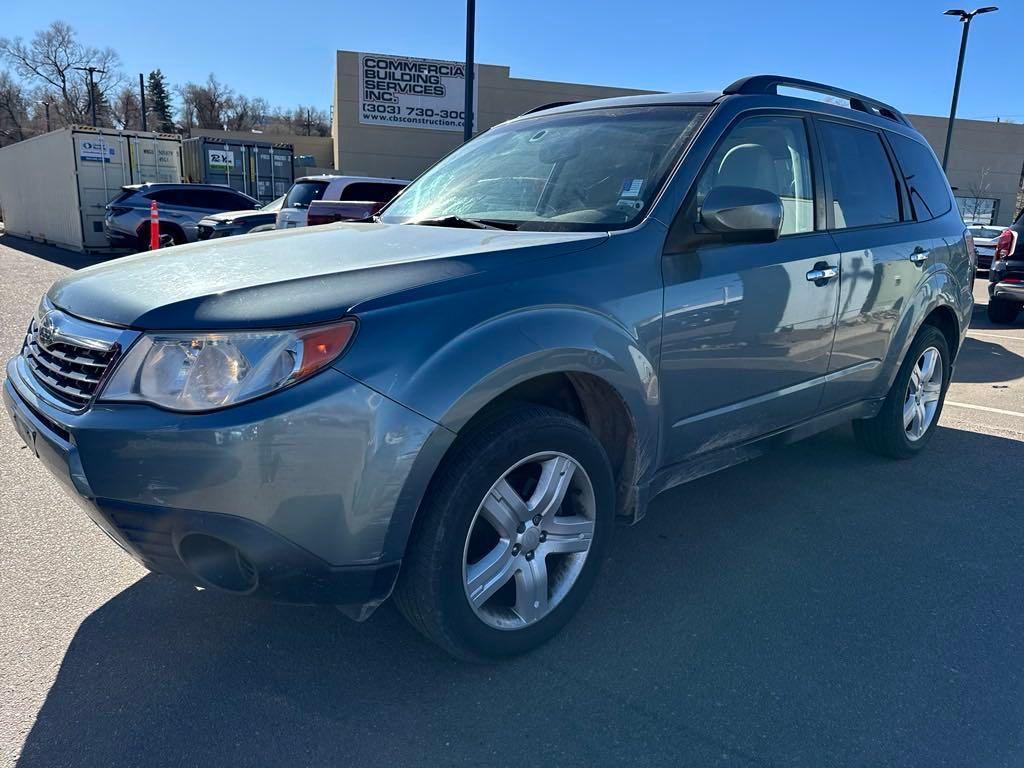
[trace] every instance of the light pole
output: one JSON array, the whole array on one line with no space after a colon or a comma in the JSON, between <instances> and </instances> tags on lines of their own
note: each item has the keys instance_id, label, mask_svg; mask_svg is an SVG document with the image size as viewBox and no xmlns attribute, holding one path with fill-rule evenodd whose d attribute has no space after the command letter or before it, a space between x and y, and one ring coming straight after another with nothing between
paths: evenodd
<instances>
[{"instance_id":1,"label":"light pole","mask_svg":"<svg viewBox=\"0 0 1024 768\"><path fill-rule=\"evenodd\" d=\"M465 67L464 142L471 140L473 133L474 85L474 54L475 22L475 0L467 0L466 55Z\"/></svg>"},{"instance_id":2,"label":"light pole","mask_svg":"<svg viewBox=\"0 0 1024 768\"><path fill-rule=\"evenodd\" d=\"M966 47L971 22L974 17L981 14L997 11L999 7L987 6L968 12L961 9L955 9L945 10L944 15L957 16L963 25L962 34L955 80L942 163L942 169L946 170L950 148L953 128L957 107Z\"/></svg>"},{"instance_id":3,"label":"light pole","mask_svg":"<svg viewBox=\"0 0 1024 768\"><path fill-rule=\"evenodd\" d=\"M92 126L97 127L96 99L95 96L94 73L106 74L106 71L93 66L86 67L74 67L74 70L88 72L89 92L89 96L91 111Z\"/></svg>"}]
</instances>

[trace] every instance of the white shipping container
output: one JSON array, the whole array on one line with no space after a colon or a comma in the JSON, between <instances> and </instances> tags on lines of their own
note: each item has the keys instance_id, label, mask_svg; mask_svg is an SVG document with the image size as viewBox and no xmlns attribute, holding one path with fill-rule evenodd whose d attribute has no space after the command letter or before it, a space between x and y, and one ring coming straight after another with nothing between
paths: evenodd
<instances>
[{"instance_id":1,"label":"white shipping container","mask_svg":"<svg viewBox=\"0 0 1024 768\"><path fill-rule=\"evenodd\" d=\"M103 252L111 249L103 232L104 208L126 185L153 182L181 182L181 141L178 135L75 126L55 131L0 149L0 207L7 233L57 245L80 252Z\"/></svg>"}]
</instances>

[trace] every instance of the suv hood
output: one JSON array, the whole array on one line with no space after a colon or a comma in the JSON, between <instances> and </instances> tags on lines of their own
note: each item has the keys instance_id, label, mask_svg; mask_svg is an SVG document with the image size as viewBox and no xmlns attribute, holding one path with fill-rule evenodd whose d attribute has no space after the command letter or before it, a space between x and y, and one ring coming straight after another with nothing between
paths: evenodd
<instances>
[{"instance_id":1,"label":"suv hood","mask_svg":"<svg viewBox=\"0 0 1024 768\"><path fill-rule=\"evenodd\" d=\"M81 318L107 324L147 330L215 330L296 326L335 320L352 311L361 302L428 284L484 272L514 261L552 256L593 246L608 238L606 233L515 232L408 225L346 224L213 240L125 257L81 270L53 284L47 296L58 307Z\"/></svg>"},{"instance_id":2,"label":"suv hood","mask_svg":"<svg viewBox=\"0 0 1024 768\"><path fill-rule=\"evenodd\" d=\"M238 211L225 212L207 215L202 218L205 220L211 220L217 222L224 222L249 218L255 216L261 216L271 218L276 217L276 211L250 210L240 210Z\"/></svg>"}]
</instances>

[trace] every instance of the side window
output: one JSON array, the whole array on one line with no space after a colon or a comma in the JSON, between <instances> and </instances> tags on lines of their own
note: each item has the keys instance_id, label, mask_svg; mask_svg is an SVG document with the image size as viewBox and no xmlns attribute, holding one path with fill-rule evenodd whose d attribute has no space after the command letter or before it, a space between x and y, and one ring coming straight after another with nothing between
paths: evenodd
<instances>
[{"instance_id":1,"label":"side window","mask_svg":"<svg viewBox=\"0 0 1024 768\"><path fill-rule=\"evenodd\" d=\"M781 235L809 232L814 229L814 194L806 127L803 119L796 117L772 116L760 116L745 119L734 128L716 150L697 185L697 200L699 205L709 191L720 186L736 186L763 189L777 194L783 203L784 213Z\"/></svg>"},{"instance_id":2,"label":"side window","mask_svg":"<svg viewBox=\"0 0 1024 768\"><path fill-rule=\"evenodd\" d=\"M375 182L355 182L346 186L341 195L341 200L348 201L367 201L384 203L389 201L404 187L400 185Z\"/></svg>"},{"instance_id":3,"label":"side window","mask_svg":"<svg viewBox=\"0 0 1024 768\"><path fill-rule=\"evenodd\" d=\"M945 176L931 150L919 142L901 135L889 132L888 137L904 176L916 219L922 221L938 217L948 212L952 207L950 190Z\"/></svg>"},{"instance_id":4,"label":"side window","mask_svg":"<svg viewBox=\"0 0 1024 768\"><path fill-rule=\"evenodd\" d=\"M247 199L241 196L228 191L214 193L216 207L224 209L225 211L236 210L245 210L253 208L253 203Z\"/></svg>"},{"instance_id":5,"label":"side window","mask_svg":"<svg viewBox=\"0 0 1024 768\"><path fill-rule=\"evenodd\" d=\"M901 200L899 184L879 134L875 131L822 120L819 124L831 184L834 227L838 229L896 223L902 221Z\"/></svg>"}]
</instances>

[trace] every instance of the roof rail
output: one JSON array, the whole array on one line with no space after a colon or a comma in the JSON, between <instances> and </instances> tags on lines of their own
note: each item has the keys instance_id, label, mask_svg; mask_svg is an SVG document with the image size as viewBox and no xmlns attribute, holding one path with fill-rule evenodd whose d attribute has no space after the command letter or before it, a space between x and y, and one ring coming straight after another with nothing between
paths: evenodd
<instances>
[{"instance_id":1,"label":"roof rail","mask_svg":"<svg viewBox=\"0 0 1024 768\"><path fill-rule=\"evenodd\" d=\"M778 94L778 86L786 86L831 96L841 97L848 100L852 109L870 114L876 114L911 127L909 120L897 109L885 103L858 93L812 81L776 75L755 75L738 79L723 90L724 95L741 94Z\"/></svg>"},{"instance_id":2,"label":"roof rail","mask_svg":"<svg viewBox=\"0 0 1024 768\"><path fill-rule=\"evenodd\" d=\"M579 103L575 101L558 101L540 105L532 108L522 113L520 117L541 111L574 104Z\"/></svg>"}]
</instances>

